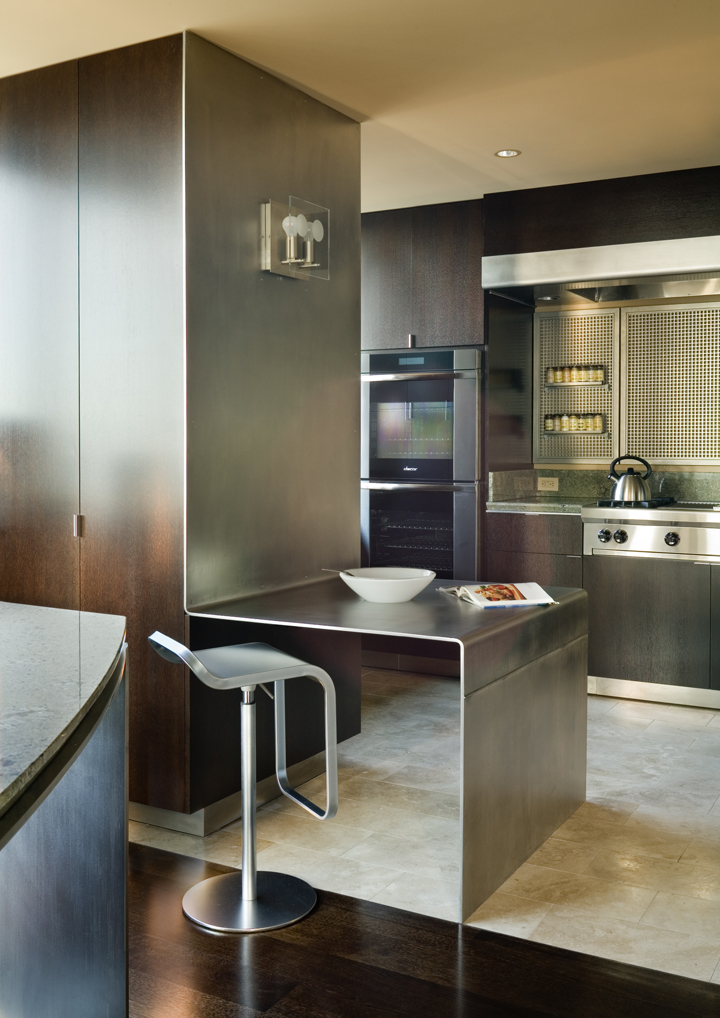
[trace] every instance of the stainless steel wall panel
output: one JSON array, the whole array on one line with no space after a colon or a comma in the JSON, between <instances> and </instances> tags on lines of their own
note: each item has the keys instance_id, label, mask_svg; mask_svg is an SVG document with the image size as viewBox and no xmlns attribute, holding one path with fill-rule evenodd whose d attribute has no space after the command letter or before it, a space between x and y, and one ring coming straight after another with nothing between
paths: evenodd
<instances>
[{"instance_id":1,"label":"stainless steel wall panel","mask_svg":"<svg viewBox=\"0 0 720 1018\"><path fill-rule=\"evenodd\" d=\"M587 635L583 635L466 696L463 705L463 791L461 920L465 920L585 801L587 738ZM466 659L464 680L468 682L468 664Z\"/></svg>"},{"instance_id":2,"label":"stainless steel wall panel","mask_svg":"<svg viewBox=\"0 0 720 1018\"><path fill-rule=\"evenodd\" d=\"M359 125L303 93L192 34L185 35L185 121L187 273L187 607L195 607L320 578L322 566L350 567L359 563L359 268L360 246L359 183ZM260 203L292 195L330 208L330 280L294 279L260 271Z\"/></svg>"},{"instance_id":3,"label":"stainless steel wall panel","mask_svg":"<svg viewBox=\"0 0 720 1018\"><path fill-rule=\"evenodd\" d=\"M77 187L78 183L77 62L68 62L0 80L0 561L0 599L70 609L79 608L79 541L73 537L72 518L79 511Z\"/></svg>"}]
</instances>

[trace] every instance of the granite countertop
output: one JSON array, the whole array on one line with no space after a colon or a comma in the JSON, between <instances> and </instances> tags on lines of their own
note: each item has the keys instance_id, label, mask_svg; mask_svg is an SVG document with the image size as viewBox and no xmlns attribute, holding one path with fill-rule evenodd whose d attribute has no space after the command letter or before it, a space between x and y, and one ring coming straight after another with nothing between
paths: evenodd
<instances>
[{"instance_id":1,"label":"granite countertop","mask_svg":"<svg viewBox=\"0 0 720 1018\"><path fill-rule=\"evenodd\" d=\"M493 512L548 513L555 513L580 515L582 506L595 503L596 499L592 496L571 496L529 495L522 498L499 500L486 503L487 510Z\"/></svg>"},{"instance_id":2,"label":"granite countertop","mask_svg":"<svg viewBox=\"0 0 720 1018\"><path fill-rule=\"evenodd\" d=\"M75 730L100 694L111 675L124 641L125 621L124 617L0 602L0 815L13 803L32 780L55 755Z\"/></svg>"}]
</instances>

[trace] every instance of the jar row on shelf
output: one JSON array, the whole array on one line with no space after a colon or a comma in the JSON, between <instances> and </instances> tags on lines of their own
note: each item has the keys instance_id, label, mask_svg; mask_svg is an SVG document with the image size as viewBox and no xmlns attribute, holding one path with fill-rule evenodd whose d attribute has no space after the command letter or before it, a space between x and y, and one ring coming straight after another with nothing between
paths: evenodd
<instances>
[{"instance_id":1,"label":"jar row on shelf","mask_svg":"<svg viewBox=\"0 0 720 1018\"><path fill-rule=\"evenodd\" d=\"M605 367L601 365L567 365L565 366L551 366L546 369L546 384L579 384L584 383L605 384Z\"/></svg>"},{"instance_id":2,"label":"jar row on shelf","mask_svg":"<svg viewBox=\"0 0 720 1018\"><path fill-rule=\"evenodd\" d=\"M599 434L605 431L604 417L603 413L564 413L562 414L546 414L544 418L544 432L549 433L570 433L583 432Z\"/></svg>"}]
</instances>

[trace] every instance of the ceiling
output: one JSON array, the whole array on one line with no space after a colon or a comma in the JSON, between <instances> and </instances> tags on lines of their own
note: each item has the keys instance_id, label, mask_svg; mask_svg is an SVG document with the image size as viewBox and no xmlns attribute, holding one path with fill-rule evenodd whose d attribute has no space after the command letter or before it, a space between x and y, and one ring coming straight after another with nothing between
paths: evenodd
<instances>
[{"instance_id":1,"label":"ceiling","mask_svg":"<svg viewBox=\"0 0 720 1018\"><path fill-rule=\"evenodd\" d=\"M363 207L366 211L479 197L487 192L720 164L720 2L714 0L424 0L182 0L27 0L0 0L0 76L189 29L278 74L363 122ZM493 152L510 147L522 150L519 158L499 159Z\"/></svg>"}]
</instances>

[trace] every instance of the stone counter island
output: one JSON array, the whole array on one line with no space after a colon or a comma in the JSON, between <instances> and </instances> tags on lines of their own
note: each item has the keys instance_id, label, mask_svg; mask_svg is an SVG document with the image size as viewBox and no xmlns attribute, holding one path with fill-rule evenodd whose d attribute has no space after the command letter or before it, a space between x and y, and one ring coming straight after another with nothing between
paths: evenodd
<instances>
[{"instance_id":1,"label":"stone counter island","mask_svg":"<svg viewBox=\"0 0 720 1018\"><path fill-rule=\"evenodd\" d=\"M0 602L0 917L0 1015L40 1018L123 1018L126 1014L126 817L125 618Z\"/></svg>"},{"instance_id":2,"label":"stone counter island","mask_svg":"<svg viewBox=\"0 0 720 1018\"><path fill-rule=\"evenodd\" d=\"M241 599L191 613L191 632L200 642L196 647L265 640L322 667L335 641L339 659L348 634L377 634L456 644L460 663L461 731L461 794L460 885L458 891L458 920L467 919L585 800L586 773L587 687L587 595L583 590L547 587L557 603L549 606L480 609L437 590L448 581L435 581L412 601L399 604L380 604L363 601L336 578L287 590ZM314 630L314 639L298 649L291 634Z\"/></svg>"}]
</instances>

